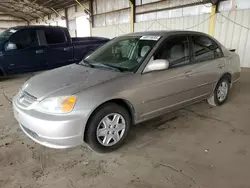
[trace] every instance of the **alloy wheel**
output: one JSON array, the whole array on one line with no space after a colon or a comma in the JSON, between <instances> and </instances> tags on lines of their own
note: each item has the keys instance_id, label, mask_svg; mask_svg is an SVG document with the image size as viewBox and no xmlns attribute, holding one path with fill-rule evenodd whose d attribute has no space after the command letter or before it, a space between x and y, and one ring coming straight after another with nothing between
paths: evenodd
<instances>
[{"instance_id":1,"label":"alloy wheel","mask_svg":"<svg viewBox=\"0 0 250 188\"><path fill-rule=\"evenodd\" d=\"M228 83L226 81L222 81L224 82L221 82L220 86L218 88L217 93L217 97L220 102L222 102L226 99L228 92Z\"/></svg>"},{"instance_id":2,"label":"alloy wheel","mask_svg":"<svg viewBox=\"0 0 250 188\"><path fill-rule=\"evenodd\" d=\"M124 134L126 127L126 123L124 117L120 114L116 113L112 113L105 116L100 122L97 128L96 135L97 135L97 139L101 145L106 146L110 146L114 145L120 141Z\"/></svg>"}]
</instances>

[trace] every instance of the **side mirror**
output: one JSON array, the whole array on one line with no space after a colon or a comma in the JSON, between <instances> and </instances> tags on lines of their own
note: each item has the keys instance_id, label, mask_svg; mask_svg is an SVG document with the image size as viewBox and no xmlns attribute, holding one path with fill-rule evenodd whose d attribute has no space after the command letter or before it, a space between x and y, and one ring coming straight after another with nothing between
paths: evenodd
<instances>
[{"instance_id":1,"label":"side mirror","mask_svg":"<svg viewBox=\"0 0 250 188\"><path fill-rule=\"evenodd\" d=\"M153 60L150 62L148 64L144 70L143 73L151 72L154 71L165 70L169 68L169 62L167 60L163 59L156 59L158 60Z\"/></svg>"},{"instance_id":2,"label":"side mirror","mask_svg":"<svg viewBox=\"0 0 250 188\"><path fill-rule=\"evenodd\" d=\"M7 51L16 50L17 49L17 45L16 44L11 42L7 42L5 46L5 50Z\"/></svg>"}]
</instances>

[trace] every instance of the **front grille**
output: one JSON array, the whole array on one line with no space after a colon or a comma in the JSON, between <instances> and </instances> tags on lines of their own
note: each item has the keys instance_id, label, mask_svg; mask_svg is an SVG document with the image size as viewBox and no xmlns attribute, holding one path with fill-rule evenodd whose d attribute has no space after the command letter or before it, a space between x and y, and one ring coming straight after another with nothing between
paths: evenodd
<instances>
[{"instance_id":1,"label":"front grille","mask_svg":"<svg viewBox=\"0 0 250 188\"><path fill-rule=\"evenodd\" d=\"M27 108L31 106L37 99L37 98L25 91L21 91L19 95L17 100L18 100L19 105L23 106L21 107L25 107Z\"/></svg>"}]
</instances>

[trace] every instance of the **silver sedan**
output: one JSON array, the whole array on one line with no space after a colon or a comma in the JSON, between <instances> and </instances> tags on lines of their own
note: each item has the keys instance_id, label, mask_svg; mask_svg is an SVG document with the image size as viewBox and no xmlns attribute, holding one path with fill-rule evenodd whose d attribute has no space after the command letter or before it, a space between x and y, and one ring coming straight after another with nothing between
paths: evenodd
<instances>
[{"instance_id":1,"label":"silver sedan","mask_svg":"<svg viewBox=\"0 0 250 188\"><path fill-rule=\"evenodd\" d=\"M212 105L217 106L223 104L227 99L231 86L240 78L240 58L233 50L228 50L212 37L202 33L187 31L157 31L128 34L114 39L93 53L81 62L42 73L33 77L25 83L13 100L14 115L24 133L36 142L51 148L67 148L77 146L85 142L94 150L98 152L110 152L120 147L128 135L131 125L142 122L183 107L206 99Z\"/></svg>"}]
</instances>

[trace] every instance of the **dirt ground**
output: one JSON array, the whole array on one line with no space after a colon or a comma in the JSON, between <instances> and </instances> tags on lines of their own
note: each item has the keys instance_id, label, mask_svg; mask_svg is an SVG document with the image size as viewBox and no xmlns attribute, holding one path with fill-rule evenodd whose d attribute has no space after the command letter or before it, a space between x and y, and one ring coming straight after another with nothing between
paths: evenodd
<instances>
[{"instance_id":1,"label":"dirt ground","mask_svg":"<svg viewBox=\"0 0 250 188\"><path fill-rule=\"evenodd\" d=\"M46 148L35 143L22 133L12 113L11 99L19 89L21 85L30 75L21 76L0 80L0 188L86 188L90 187L105 188L161 188L165 187L172 188L250 188L250 71L243 69L241 80L232 90L228 102L220 107L211 107L205 102L199 103L181 110L133 127L127 143L118 151L104 155L97 154L85 146L64 150L55 150Z\"/></svg>"}]
</instances>

